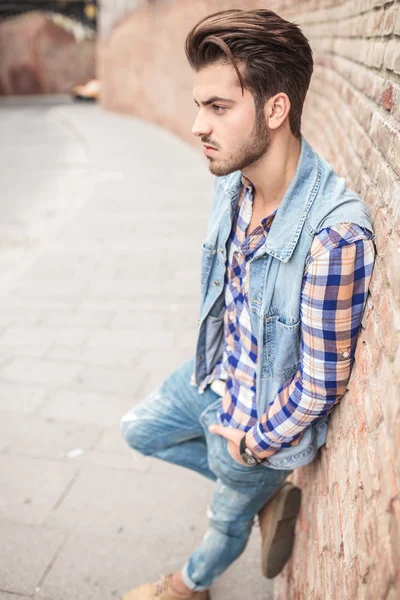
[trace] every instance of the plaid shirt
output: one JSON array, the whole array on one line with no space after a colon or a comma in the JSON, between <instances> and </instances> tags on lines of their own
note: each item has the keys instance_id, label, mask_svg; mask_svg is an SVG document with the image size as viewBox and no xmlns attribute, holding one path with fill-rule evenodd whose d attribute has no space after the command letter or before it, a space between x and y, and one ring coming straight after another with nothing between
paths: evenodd
<instances>
[{"instance_id":1,"label":"plaid shirt","mask_svg":"<svg viewBox=\"0 0 400 600\"><path fill-rule=\"evenodd\" d=\"M199 392L203 393L208 384L223 397L219 417L222 424L247 431L246 444L260 459L270 456L283 447L298 445L305 428L318 418L329 413L345 393L354 357L356 343L374 261L374 246L369 232L352 223L342 223L334 227L324 229L315 236L307 262L303 280L300 311L301 327L301 355L298 371L282 386L265 414L258 415L256 405L256 367L258 355L257 340L252 332L248 296L248 264L251 259L261 253L273 221L276 211L267 217L246 238L246 230L251 220L253 199L251 183L243 176L243 185L229 240L224 289L226 310L224 316L225 345L223 355L212 372L199 384ZM191 382L195 385L193 375Z\"/></svg>"}]
</instances>

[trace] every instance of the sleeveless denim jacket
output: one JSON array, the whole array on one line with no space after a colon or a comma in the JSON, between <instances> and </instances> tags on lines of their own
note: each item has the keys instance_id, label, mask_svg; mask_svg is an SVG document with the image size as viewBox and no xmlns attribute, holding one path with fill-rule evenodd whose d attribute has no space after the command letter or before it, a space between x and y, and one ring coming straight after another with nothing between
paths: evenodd
<instances>
[{"instance_id":1,"label":"sleeveless denim jacket","mask_svg":"<svg viewBox=\"0 0 400 600\"><path fill-rule=\"evenodd\" d=\"M265 243L264 252L249 263L249 300L252 328L258 342L258 357L256 375L256 402L259 418L273 401L280 387L297 372L300 362L300 301L304 271L314 237L322 229L343 222L352 222L368 230L367 237L374 239L371 220L362 201L334 171L332 167L318 155L302 135L300 156L295 174L281 202ZM223 290L226 258L226 246L241 187L241 171L214 179L214 194L205 241L202 248L200 317L195 359L195 378L197 386L211 372L223 352L224 340L223 318L225 307ZM329 414L311 423L303 432L300 442L295 446L281 449L261 463L270 468L291 470L308 464L314 459L320 446L326 442ZM339 355L339 360L351 360L346 358Z\"/></svg>"}]
</instances>

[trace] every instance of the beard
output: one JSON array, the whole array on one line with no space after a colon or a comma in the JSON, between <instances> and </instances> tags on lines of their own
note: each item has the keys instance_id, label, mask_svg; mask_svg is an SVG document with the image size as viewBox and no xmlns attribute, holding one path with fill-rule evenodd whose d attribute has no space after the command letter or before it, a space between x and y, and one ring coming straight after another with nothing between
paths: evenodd
<instances>
[{"instance_id":1,"label":"beard","mask_svg":"<svg viewBox=\"0 0 400 600\"><path fill-rule=\"evenodd\" d=\"M239 150L234 153L223 162L220 162L213 158L209 158L209 169L212 174L218 176L225 176L235 171L242 170L256 163L264 156L271 142L271 134L265 122L265 116L262 108L256 108L256 113L253 128L250 136L239 144Z\"/></svg>"}]
</instances>

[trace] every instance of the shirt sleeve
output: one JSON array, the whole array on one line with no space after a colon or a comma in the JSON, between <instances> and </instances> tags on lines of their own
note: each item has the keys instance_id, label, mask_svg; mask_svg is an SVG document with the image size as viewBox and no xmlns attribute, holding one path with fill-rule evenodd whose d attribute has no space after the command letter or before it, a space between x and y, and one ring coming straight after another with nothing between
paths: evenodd
<instances>
[{"instance_id":1,"label":"shirt sleeve","mask_svg":"<svg viewBox=\"0 0 400 600\"><path fill-rule=\"evenodd\" d=\"M270 456L282 448L298 444L304 431L312 422L329 413L345 393L354 359L355 350L374 262L375 251L372 233L353 224L344 223L334 227L324 229L315 237L307 263L303 280L300 309L301 352L298 371L282 385L266 412L246 434L246 445L260 459Z\"/></svg>"}]
</instances>

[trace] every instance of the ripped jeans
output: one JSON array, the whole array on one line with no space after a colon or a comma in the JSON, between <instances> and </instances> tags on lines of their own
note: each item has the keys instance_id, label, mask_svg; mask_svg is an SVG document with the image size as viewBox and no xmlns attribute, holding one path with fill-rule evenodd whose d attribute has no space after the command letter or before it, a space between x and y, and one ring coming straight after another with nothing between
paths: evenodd
<instances>
[{"instance_id":1,"label":"ripped jeans","mask_svg":"<svg viewBox=\"0 0 400 600\"><path fill-rule=\"evenodd\" d=\"M144 455L152 456L194 470L217 483L208 509L209 525L203 540L184 565L182 571L183 580L190 589L200 591L208 588L214 579L221 575L244 550L249 538L255 516L281 486L292 471L273 469L263 466L248 467L234 460L228 452L226 439L208 431L209 424L217 422L217 412L222 399L208 386L203 394L199 394L197 388L189 384L193 368L193 359L186 362L168 377L161 386L126 414L121 421L121 431L128 444Z\"/></svg>"}]
</instances>

